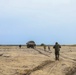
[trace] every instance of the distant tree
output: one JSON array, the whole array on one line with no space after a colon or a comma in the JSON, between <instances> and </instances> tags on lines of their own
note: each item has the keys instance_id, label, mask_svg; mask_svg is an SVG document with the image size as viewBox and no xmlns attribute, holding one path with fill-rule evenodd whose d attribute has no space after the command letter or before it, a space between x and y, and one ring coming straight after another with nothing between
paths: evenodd
<instances>
[{"instance_id":1,"label":"distant tree","mask_svg":"<svg viewBox=\"0 0 76 75\"><path fill-rule=\"evenodd\" d=\"M44 46L46 44L43 43L39 46Z\"/></svg>"}]
</instances>

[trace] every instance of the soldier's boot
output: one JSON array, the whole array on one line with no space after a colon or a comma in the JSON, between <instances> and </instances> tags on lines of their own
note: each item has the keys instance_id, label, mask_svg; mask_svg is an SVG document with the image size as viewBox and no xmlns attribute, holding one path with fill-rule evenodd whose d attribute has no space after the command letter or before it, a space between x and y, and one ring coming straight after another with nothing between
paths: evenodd
<instances>
[{"instance_id":1,"label":"soldier's boot","mask_svg":"<svg viewBox=\"0 0 76 75\"><path fill-rule=\"evenodd\" d=\"M59 60L59 55L57 55L57 60Z\"/></svg>"},{"instance_id":2,"label":"soldier's boot","mask_svg":"<svg viewBox=\"0 0 76 75\"><path fill-rule=\"evenodd\" d=\"M57 55L55 55L55 60L57 60Z\"/></svg>"}]
</instances>

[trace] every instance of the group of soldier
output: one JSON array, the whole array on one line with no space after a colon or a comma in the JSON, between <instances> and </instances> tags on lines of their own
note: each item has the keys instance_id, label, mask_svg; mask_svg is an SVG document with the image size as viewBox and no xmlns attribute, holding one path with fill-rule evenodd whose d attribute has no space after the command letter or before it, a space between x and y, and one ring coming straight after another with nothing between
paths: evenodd
<instances>
[{"instance_id":1,"label":"group of soldier","mask_svg":"<svg viewBox=\"0 0 76 75\"><path fill-rule=\"evenodd\" d=\"M46 45L44 45L44 49L46 52ZM48 46L48 50L50 50L50 46Z\"/></svg>"},{"instance_id":2,"label":"group of soldier","mask_svg":"<svg viewBox=\"0 0 76 75\"><path fill-rule=\"evenodd\" d=\"M58 43L57 41L53 47L55 50L55 60L59 60L59 54L61 46L58 44ZM46 45L44 45L44 51L46 51ZM50 46L48 46L48 50L50 50Z\"/></svg>"},{"instance_id":3,"label":"group of soldier","mask_svg":"<svg viewBox=\"0 0 76 75\"><path fill-rule=\"evenodd\" d=\"M53 47L55 50L55 60L59 60L59 54L61 46L58 44L58 43L57 41ZM44 45L44 51L46 51L46 45ZM48 46L48 50L50 51L50 46ZM21 45L19 45L19 48L21 48Z\"/></svg>"}]
</instances>

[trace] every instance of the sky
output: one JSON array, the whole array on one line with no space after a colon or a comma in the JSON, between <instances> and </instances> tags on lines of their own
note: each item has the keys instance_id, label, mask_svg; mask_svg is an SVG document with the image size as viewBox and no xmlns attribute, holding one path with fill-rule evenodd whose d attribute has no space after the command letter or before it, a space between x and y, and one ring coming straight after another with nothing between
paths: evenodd
<instances>
[{"instance_id":1,"label":"sky","mask_svg":"<svg viewBox=\"0 0 76 75\"><path fill-rule=\"evenodd\" d=\"M56 43L54 42L59 42L59 44L76 44L76 34L75 36L76 32L76 0L0 0L0 44L25 44L29 41L32 40L36 42L36 44L40 44L42 43L47 44L51 44L49 45Z\"/></svg>"}]
</instances>

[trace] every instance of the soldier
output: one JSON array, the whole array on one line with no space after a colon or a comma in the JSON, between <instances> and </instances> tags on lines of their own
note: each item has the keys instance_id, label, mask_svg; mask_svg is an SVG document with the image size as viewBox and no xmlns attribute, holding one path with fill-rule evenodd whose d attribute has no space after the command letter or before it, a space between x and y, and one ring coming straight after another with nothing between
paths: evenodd
<instances>
[{"instance_id":1,"label":"soldier","mask_svg":"<svg viewBox=\"0 0 76 75\"><path fill-rule=\"evenodd\" d=\"M21 45L19 45L19 48L21 48Z\"/></svg>"},{"instance_id":2,"label":"soldier","mask_svg":"<svg viewBox=\"0 0 76 75\"><path fill-rule=\"evenodd\" d=\"M57 41L53 47L55 50L55 60L59 60L59 52L61 47L58 43Z\"/></svg>"},{"instance_id":3,"label":"soldier","mask_svg":"<svg viewBox=\"0 0 76 75\"><path fill-rule=\"evenodd\" d=\"M48 46L48 50L50 51L50 46Z\"/></svg>"},{"instance_id":4,"label":"soldier","mask_svg":"<svg viewBox=\"0 0 76 75\"><path fill-rule=\"evenodd\" d=\"M44 51L46 51L46 45L44 45Z\"/></svg>"}]
</instances>

